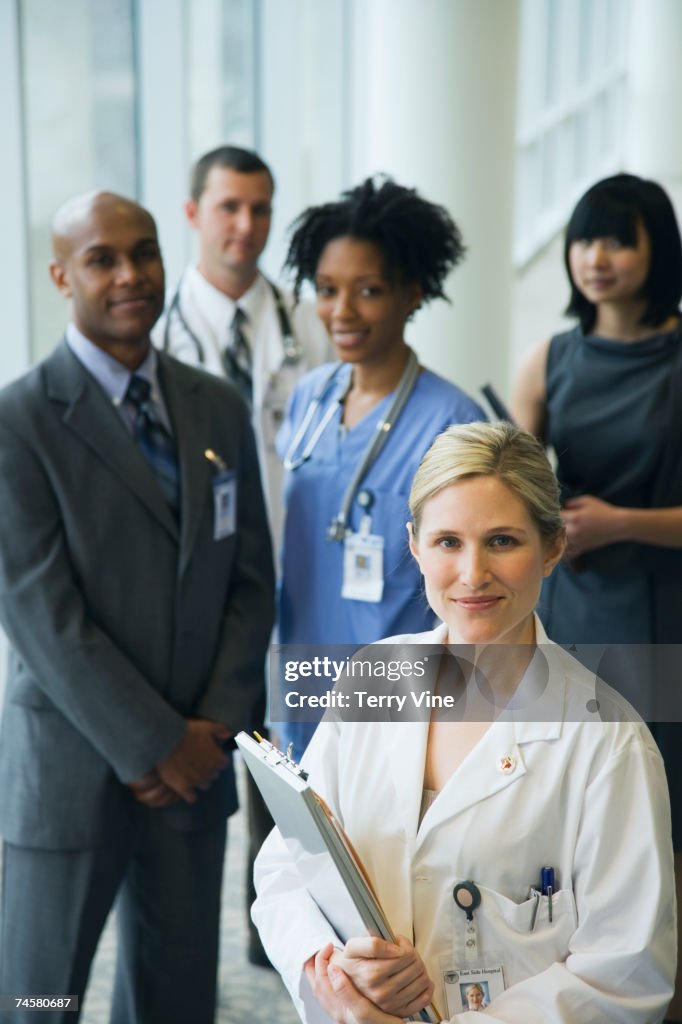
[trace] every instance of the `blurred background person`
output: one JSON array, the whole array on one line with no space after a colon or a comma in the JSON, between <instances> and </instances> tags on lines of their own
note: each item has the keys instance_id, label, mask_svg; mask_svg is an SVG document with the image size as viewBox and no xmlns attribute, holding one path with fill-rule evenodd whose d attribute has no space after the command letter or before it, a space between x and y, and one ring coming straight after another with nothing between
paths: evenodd
<instances>
[{"instance_id":1,"label":"blurred background person","mask_svg":"<svg viewBox=\"0 0 682 1024\"><path fill-rule=\"evenodd\" d=\"M298 380L308 371L331 357L331 346L311 302L298 302L294 309L290 294L268 279L259 268L259 260L267 243L271 225L274 178L270 168L255 152L227 144L204 154L191 169L190 196L185 203L186 218L198 236L198 261L187 266L169 300L167 310L154 331L155 343L180 359L232 380L251 410L275 554L279 548L282 524L282 467L273 442L282 423L288 398Z\"/></svg>"},{"instance_id":2,"label":"blurred background person","mask_svg":"<svg viewBox=\"0 0 682 1024\"><path fill-rule=\"evenodd\" d=\"M339 362L314 369L295 389L277 444L288 473L285 486L286 511L277 633L281 644L359 644L372 642L393 632L426 628L434 619L424 600L418 571L409 557L404 531L410 482L421 457L435 436L449 424L486 418L478 405L456 386L423 367L405 339L406 325L423 303L445 297L442 283L465 253L460 231L445 210L389 179L374 178L342 194L339 200L307 209L296 221L286 263L295 273L295 294L307 280L315 286L318 313L330 334ZM283 726L281 738L300 756L314 729L310 723L291 722Z\"/></svg>"},{"instance_id":3,"label":"blurred background person","mask_svg":"<svg viewBox=\"0 0 682 1024\"><path fill-rule=\"evenodd\" d=\"M50 277L72 313L63 338L48 358L0 393L0 467L7 484L0 527L0 620L13 645L0 730L0 832L4 839L0 909L0 993L78 995L79 1011L55 1009L44 1016L52 1023L78 1019L100 933L114 903L118 941L110 1021L114 1024L212 1024L215 1017L221 893L228 819L237 809L236 778L228 739L252 720L252 706L262 696L264 659L272 624L274 588L270 542L249 417L230 386L154 350L149 334L164 305L164 271L154 219L144 207L116 193L90 192L65 202L55 214ZM209 448L233 470L227 480L204 455ZM6 1018L13 1024L33 1018L33 1011L16 1008Z\"/></svg>"},{"instance_id":4,"label":"blurred background person","mask_svg":"<svg viewBox=\"0 0 682 1024\"><path fill-rule=\"evenodd\" d=\"M660 645L680 644L682 637L682 331L679 308L682 291L682 248L678 224L669 198L659 184L630 174L620 174L598 182L580 199L567 226L564 254L571 294L567 312L580 321L573 329L549 339L531 352L520 372L512 407L518 423L552 446L556 454L567 536L567 555L545 586L539 612L552 637L560 643L612 645L597 667L610 684L625 688L645 716L655 696L646 680L667 686ZM651 726L665 758L671 792L678 887L682 873L682 773L679 728L668 720ZM673 1005L671 1019L682 1020L682 1006ZM665 701L658 715L668 719Z\"/></svg>"}]
</instances>

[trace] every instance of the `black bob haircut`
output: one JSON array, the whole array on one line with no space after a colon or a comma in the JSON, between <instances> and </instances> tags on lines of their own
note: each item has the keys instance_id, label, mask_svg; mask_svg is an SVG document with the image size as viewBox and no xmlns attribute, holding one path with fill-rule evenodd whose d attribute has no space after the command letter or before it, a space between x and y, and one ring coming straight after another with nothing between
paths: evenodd
<instances>
[{"instance_id":1,"label":"black bob haircut","mask_svg":"<svg viewBox=\"0 0 682 1024\"><path fill-rule=\"evenodd\" d=\"M294 221L285 267L295 272L294 292L297 299L304 281L314 281L320 257L325 247L330 241L343 237L374 243L381 252L384 260L386 278L391 283L420 284L423 302L439 297L447 299L441 287L449 272L463 257L465 248L460 231L444 207L428 202L417 194L416 190L403 187L386 176L378 176L344 192L338 201L308 208Z\"/></svg>"},{"instance_id":2,"label":"black bob haircut","mask_svg":"<svg viewBox=\"0 0 682 1024\"><path fill-rule=\"evenodd\" d=\"M571 216L566 230L564 260L571 288L570 300L565 312L578 318L584 333L588 333L595 324L596 308L577 288L570 273L569 250L572 242L603 237L616 237L625 247L635 247L637 239L637 223L641 221L649 237L651 249L650 269L642 291L647 303L640 323L655 327L677 312L682 292L682 243L675 213L668 195L658 183L630 174L622 173L597 182L581 198Z\"/></svg>"},{"instance_id":3,"label":"black bob haircut","mask_svg":"<svg viewBox=\"0 0 682 1024\"><path fill-rule=\"evenodd\" d=\"M269 177L274 191L275 184L273 175L269 167L255 152L231 145L224 145L208 152L199 158L193 166L190 175L190 196L194 201L198 202L204 190L209 172L214 167L229 169L245 174L261 172L265 172Z\"/></svg>"}]
</instances>

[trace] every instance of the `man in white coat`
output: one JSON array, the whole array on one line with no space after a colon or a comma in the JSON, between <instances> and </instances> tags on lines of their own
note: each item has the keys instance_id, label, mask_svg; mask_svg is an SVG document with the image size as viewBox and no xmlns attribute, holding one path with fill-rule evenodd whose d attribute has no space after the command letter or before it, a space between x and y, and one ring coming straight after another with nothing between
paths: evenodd
<instances>
[{"instance_id":1,"label":"man in white coat","mask_svg":"<svg viewBox=\"0 0 682 1024\"><path fill-rule=\"evenodd\" d=\"M333 357L328 336L311 303L303 301L294 307L291 296L261 274L258 263L267 242L271 224L274 178L269 168L256 153L234 146L223 146L202 155L191 171L190 196L185 204L185 215L198 237L198 262L186 268L154 333L154 342L177 358L233 380L251 408L263 486L276 556L282 532L282 464L273 444L291 392L303 373Z\"/></svg>"},{"instance_id":2,"label":"man in white coat","mask_svg":"<svg viewBox=\"0 0 682 1024\"><path fill-rule=\"evenodd\" d=\"M198 262L185 269L152 336L155 344L181 360L232 380L251 410L264 495L276 561L283 527L283 467L273 441L285 414L289 395L304 372L333 357L328 336L311 303L302 302L294 306L291 298L260 272L258 262L267 242L271 224L274 178L268 166L256 153L234 146L222 146L203 155L192 169L185 215L198 237ZM248 777L249 853L247 860L247 918L250 930L248 955L252 963L269 966L248 912L255 895L252 882L254 857L273 823L259 793ZM251 724L263 731L262 717Z\"/></svg>"}]
</instances>

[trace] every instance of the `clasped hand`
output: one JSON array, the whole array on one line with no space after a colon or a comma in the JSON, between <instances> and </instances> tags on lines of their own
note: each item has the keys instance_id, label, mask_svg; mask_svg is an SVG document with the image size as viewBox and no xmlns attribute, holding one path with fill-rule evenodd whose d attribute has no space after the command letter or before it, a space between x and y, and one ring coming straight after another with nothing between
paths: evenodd
<instances>
[{"instance_id":1,"label":"clasped hand","mask_svg":"<svg viewBox=\"0 0 682 1024\"><path fill-rule=\"evenodd\" d=\"M306 964L306 973L318 1001L334 1020L346 1024L391 1024L417 1012L430 1003L433 993L433 984L419 955L407 938L398 935L395 944L373 937L350 939L341 951L328 946Z\"/></svg>"},{"instance_id":2,"label":"clasped hand","mask_svg":"<svg viewBox=\"0 0 682 1024\"><path fill-rule=\"evenodd\" d=\"M566 554L571 560L589 551L608 545L622 539L619 534L619 508L591 495L584 495L579 497L567 500L561 512L566 531L567 545Z\"/></svg>"},{"instance_id":3,"label":"clasped hand","mask_svg":"<svg viewBox=\"0 0 682 1024\"><path fill-rule=\"evenodd\" d=\"M186 732L175 750L153 770L129 786L138 801L149 807L166 807L181 800L193 804L197 800L196 790L206 790L229 762L229 756L224 750L222 745L233 733L223 724L203 719L188 719Z\"/></svg>"}]
</instances>

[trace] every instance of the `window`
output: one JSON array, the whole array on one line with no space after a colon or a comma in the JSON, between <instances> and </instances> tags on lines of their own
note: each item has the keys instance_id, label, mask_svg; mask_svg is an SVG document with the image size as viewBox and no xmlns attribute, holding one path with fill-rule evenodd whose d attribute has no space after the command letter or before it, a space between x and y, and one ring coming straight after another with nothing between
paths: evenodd
<instances>
[{"instance_id":1,"label":"window","mask_svg":"<svg viewBox=\"0 0 682 1024\"><path fill-rule=\"evenodd\" d=\"M51 254L50 223L55 210L66 198L97 186L135 195L137 177L132 16L130 0L72 0L67 4L56 4L51 0L23 0L20 9L20 37L24 123L32 359L38 358L53 346L66 320L65 305L49 279L47 269Z\"/></svg>"},{"instance_id":2,"label":"window","mask_svg":"<svg viewBox=\"0 0 682 1024\"><path fill-rule=\"evenodd\" d=\"M622 160L621 141L623 133L616 130L623 117L626 76L625 32L628 13L628 0L522 0L517 152L517 189L515 214L514 253L516 263L524 263L561 228L576 199L593 181L618 169Z\"/></svg>"},{"instance_id":3,"label":"window","mask_svg":"<svg viewBox=\"0 0 682 1024\"><path fill-rule=\"evenodd\" d=\"M241 145L250 148L255 145L257 115L256 60L258 5L249 0L185 0L188 81L187 86L188 124L190 161L213 148L226 143Z\"/></svg>"}]
</instances>

